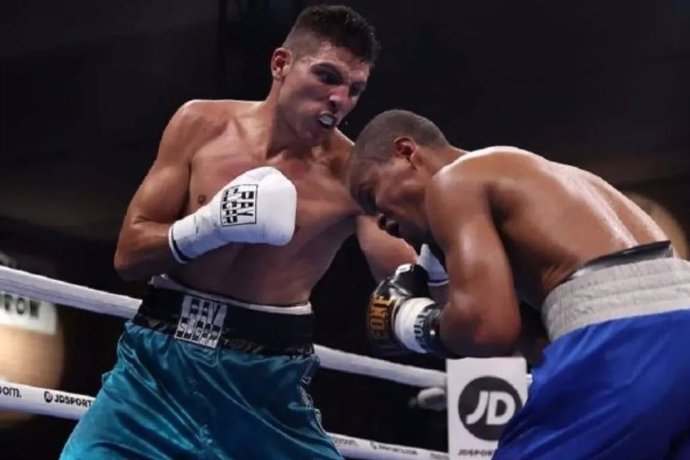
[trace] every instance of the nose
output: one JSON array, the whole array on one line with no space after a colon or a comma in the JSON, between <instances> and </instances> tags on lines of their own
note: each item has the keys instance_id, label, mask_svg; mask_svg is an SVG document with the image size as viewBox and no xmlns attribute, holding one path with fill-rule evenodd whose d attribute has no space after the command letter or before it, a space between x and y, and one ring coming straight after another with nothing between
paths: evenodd
<instances>
[{"instance_id":1,"label":"nose","mask_svg":"<svg viewBox=\"0 0 690 460\"><path fill-rule=\"evenodd\" d=\"M329 110L336 114L340 113L342 111L346 111L346 107L350 102L350 98L349 91L347 85L339 85L331 91L328 101L329 106Z\"/></svg>"}]
</instances>

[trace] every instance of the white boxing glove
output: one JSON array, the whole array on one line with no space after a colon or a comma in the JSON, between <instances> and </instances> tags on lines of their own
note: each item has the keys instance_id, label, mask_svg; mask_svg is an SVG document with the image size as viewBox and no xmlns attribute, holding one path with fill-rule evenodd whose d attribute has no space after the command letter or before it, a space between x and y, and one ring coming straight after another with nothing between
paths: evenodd
<instances>
[{"instance_id":1,"label":"white boxing glove","mask_svg":"<svg viewBox=\"0 0 690 460\"><path fill-rule=\"evenodd\" d=\"M185 263L211 250L230 243L262 243L279 246L287 244L292 238L295 227L297 193L294 184L275 168L267 166L251 170L237 177L225 186L206 204L193 213L173 223L168 232L168 242L173 255L178 262Z\"/></svg>"},{"instance_id":2,"label":"white boxing glove","mask_svg":"<svg viewBox=\"0 0 690 460\"><path fill-rule=\"evenodd\" d=\"M435 257L427 244L423 244L416 262L417 264L422 266L426 271L428 275L428 287L436 287L446 285L448 282L448 276L446 270L439 260Z\"/></svg>"}]
</instances>

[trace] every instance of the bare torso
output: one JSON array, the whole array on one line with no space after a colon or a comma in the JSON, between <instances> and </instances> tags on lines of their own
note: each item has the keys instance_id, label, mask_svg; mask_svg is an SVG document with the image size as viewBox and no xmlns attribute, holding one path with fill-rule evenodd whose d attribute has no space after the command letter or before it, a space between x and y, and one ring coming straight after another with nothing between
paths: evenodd
<instances>
[{"instance_id":1,"label":"bare torso","mask_svg":"<svg viewBox=\"0 0 690 460\"><path fill-rule=\"evenodd\" d=\"M179 266L169 274L177 280L191 287L208 292L224 295L248 302L277 305L287 305L307 301L311 290L327 269L343 241L354 232L355 218L359 211L345 188L344 166L351 144L341 135L335 132L326 144L309 152L281 152L268 158L265 151L267 142L264 124L256 115L256 103L233 101L209 101L203 128L207 133L206 139L192 152L190 182L185 214L193 212L211 199L220 189L237 176L251 169L266 165L275 166L296 185L298 200L295 233L290 243L281 247L259 244L233 244L212 251L186 265Z\"/></svg>"},{"instance_id":2,"label":"bare torso","mask_svg":"<svg viewBox=\"0 0 690 460\"><path fill-rule=\"evenodd\" d=\"M652 219L621 193L595 175L571 166L551 162L541 157L521 150L508 147L494 147L468 154L451 166L461 174L468 173L475 177L479 174L486 185L493 219L510 261L517 292L522 300L536 307L540 306L548 293L568 275L586 262L603 255L638 245L668 239Z\"/></svg>"}]
</instances>

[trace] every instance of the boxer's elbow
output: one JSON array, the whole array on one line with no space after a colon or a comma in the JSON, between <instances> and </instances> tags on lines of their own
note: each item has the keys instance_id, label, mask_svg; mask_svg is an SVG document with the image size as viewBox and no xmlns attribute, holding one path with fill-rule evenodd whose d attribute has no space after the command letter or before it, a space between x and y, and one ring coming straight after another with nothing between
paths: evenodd
<instances>
[{"instance_id":1,"label":"boxer's elbow","mask_svg":"<svg viewBox=\"0 0 690 460\"><path fill-rule=\"evenodd\" d=\"M519 327L513 327L509 324L505 324L500 327L489 324L484 324L475 331L473 339L473 346L476 357L490 357L507 356L511 354L519 337Z\"/></svg>"},{"instance_id":2,"label":"boxer's elbow","mask_svg":"<svg viewBox=\"0 0 690 460\"><path fill-rule=\"evenodd\" d=\"M136 229L123 229L120 236L115 252L113 260L113 266L115 270L122 279L126 281L135 281L143 279L152 275L152 273L148 273L146 269L145 259L142 255L141 245L138 241L138 237Z\"/></svg>"},{"instance_id":3,"label":"boxer's elbow","mask_svg":"<svg viewBox=\"0 0 690 460\"><path fill-rule=\"evenodd\" d=\"M120 253L116 252L113 263L114 269L123 280L128 282L145 280L157 274L163 273L167 267L164 267L154 261L143 260L134 255L129 255L125 252Z\"/></svg>"},{"instance_id":4,"label":"boxer's elbow","mask_svg":"<svg viewBox=\"0 0 690 460\"><path fill-rule=\"evenodd\" d=\"M482 358L510 355L520 335L520 327L519 316L516 320L510 315L489 314L491 308L485 304L474 303L459 305L448 304L443 314L441 322L441 336L444 343L451 351L463 356Z\"/></svg>"},{"instance_id":5,"label":"boxer's elbow","mask_svg":"<svg viewBox=\"0 0 690 460\"><path fill-rule=\"evenodd\" d=\"M140 279L141 275L138 273L137 266L134 262L134 259L126 249L119 245L115 252L113 262L113 266L115 270L122 279L126 281L134 281Z\"/></svg>"}]
</instances>

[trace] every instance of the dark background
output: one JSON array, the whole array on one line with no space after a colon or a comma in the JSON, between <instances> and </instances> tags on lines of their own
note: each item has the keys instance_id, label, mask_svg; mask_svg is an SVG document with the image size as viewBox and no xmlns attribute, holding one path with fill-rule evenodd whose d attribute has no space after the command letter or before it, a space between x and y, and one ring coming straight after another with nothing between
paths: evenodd
<instances>
[{"instance_id":1,"label":"dark background","mask_svg":"<svg viewBox=\"0 0 690 460\"><path fill-rule=\"evenodd\" d=\"M54 277L105 290L140 296L142 284L121 282L111 267L114 244L127 203L152 162L161 132L171 114L186 100L198 98L262 99L269 89L269 54L281 41L298 12L312 1L223 0L69 1L32 0L0 3L0 251L21 260L39 257L54 269ZM396 107L414 110L436 121L456 145L469 149L498 144L516 145L595 172L624 190L641 193L665 206L688 232L690 228L690 4L684 0L648 0L571 2L472 0L424 1L341 1L356 8L377 27L384 51L364 97L342 129L354 138L367 120L381 110ZM416 389L324 370L316 378L313 391L327 430L383 441L446 450L445 414L407 408L407 401ZM361 316L368 291L373 284L355 240L348 241L314 294L318 325L318 343L366 355ZM59 315L65 331L65 370L60 389L93 395L100 386L100 374L111 367L122 321L61 306ZM33 420L0 430L0 459L55 459L74 422L36 416ZM441 369L439 361L418 358L404 362Z\"/></svg>"}]
</instances>

